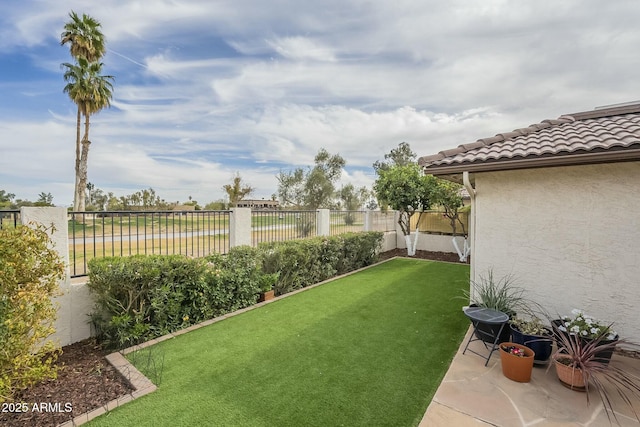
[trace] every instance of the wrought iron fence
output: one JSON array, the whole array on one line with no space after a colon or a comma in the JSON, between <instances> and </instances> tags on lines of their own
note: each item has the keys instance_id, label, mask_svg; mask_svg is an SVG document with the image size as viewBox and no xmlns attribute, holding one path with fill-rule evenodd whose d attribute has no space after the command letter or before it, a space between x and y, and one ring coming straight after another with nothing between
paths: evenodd
<instances>
[{"instance_id":1,"label":"wrought iron fence","mask_svg":"<svg viewBox=\"0 0 640 427\"><path fill-rule=\"evenodd\" d=\"M267 242L280 241L312 237L317 235L316 225L317 211L261 211L252 211L252 242L254 246L263 242Z\"/></svg>"},{"instance_id":2,"label":"wrought iron fence","mask_svg":"<svg viewBox=\"0 0 640 427\"><path fill-rule=\"evenodd\" d=\"M7 228L16 228L18 224L20 224L20 210L6 210L4 211L0 211L0 229Z\"/></svg>"},{"instance_id":3,"label":"wrought iron fence","mask_svg":"<svg viewBox=\"0 0 640 427\"><path fill-rule=\"evenodd\" d=\"M105 212L68 212L69 257L71 278L87 275L87 264L90 259L109 256L127 256L141 254L180 254L196 257L203 257L214 252L227 253L230 247L230 211L109 211ZM257 210L252 212L251 223L251 241L254 246L262 242L283 241L317 236L317 211L275 211ZM331 211L329 217L329 233L333 235L349 232L359 232L365 229L373 231L395 231L395 212ZM20 210L0 211L0 228L15 227L20 224Z\"/></svg>"},{"instance_id":4,"label":"wrought iron fence","mask_svg":"<svg viewBox=\"0 0 640 427\"><path fill-rule=\"evenodd\" d=\"M69 217L69 241L71 277L84 276L87 272L87 263L91 258L110 256L126 256L140 254L182 254L195 257L202 257L215 252L226 253L229 248L230 211L109 211L107 212L70 212Z\"/></svg>"},{"instance_id":5,"label":"wrought iron fence","mask_svg":"<svg viewBox=\"0 0 640 427\"><path fill-rule=\"evenodd\" d=\"M337 235L349 232L360 232L364 231L365 221L365 211L339 211L335 210L330 212L329 227L330 235Z\"/></svg>"}]
</instances>

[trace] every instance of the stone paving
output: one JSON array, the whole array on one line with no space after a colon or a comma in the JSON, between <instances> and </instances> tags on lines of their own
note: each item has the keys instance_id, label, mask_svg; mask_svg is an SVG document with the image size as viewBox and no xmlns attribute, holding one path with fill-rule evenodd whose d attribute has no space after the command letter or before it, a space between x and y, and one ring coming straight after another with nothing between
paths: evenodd
<instances>
[{"instance_id":1,"label":"stone paving","mask_svg":"<svg viewBox=\"0 0 640 427\"><path fill-rule=\"evenodd\" d=\"M558 381L554 368L547 370L546 366L534 367L530 383L517 383L506 378L502 373L499 352L494 352L486 368L481 357L468 352L463 356L462 351L471 330L469 330L444 379L437 391L421 422L419 427L515 426L533 426L548 427L571 426L591 426L595 427L617 425L616 420L609 421L597 391L592 389L589 394L591 404L587 404L585 393L568 389ZM615 395L614 404L619 425L636 427L640 426L629 407ZM640 376L640 360L614 354L611 363L629 370ZM488 354L480 340L469 345L477 351ZM640 400L634 403L635 410L640 414Z\"/></svg>"}]
</instances>

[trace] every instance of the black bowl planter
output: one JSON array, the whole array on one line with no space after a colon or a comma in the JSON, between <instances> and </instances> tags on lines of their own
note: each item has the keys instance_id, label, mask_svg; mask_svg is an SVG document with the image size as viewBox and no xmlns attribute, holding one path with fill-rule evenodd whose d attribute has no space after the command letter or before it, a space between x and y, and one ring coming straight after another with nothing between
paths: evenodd
<instances>
[{"instance_id":1,"label":"black bowl planter","mask_svg":"<svg viewBox=\"0 0 640 427\"><path fill-rule=\"evenodd\" d=\"M531 349L535 352L534 363L539 364L543 364L547 363L552 353L552 346L553 342L551 330L545 335L531 335L522 333L516 326L510 325L513 342L523 345Z\"/></svg>"},{"instance_id":2,"label":"black bowl planter","mask_svg":"<svg viewBox=\"0 0 640 427\"><path fill-rule=\"evenodd\" d=\"M500 330L500 325L490 324L479 322L478 323L477 331L475 333L476 338L480 339L484 342L493 343L493 340L489 337L496 336ZM511 331L507 323L502 330L499 337L498 343L508 342L511 341ZM511 319L512 318L515 317L515 313L507 313ZM477 307L478 305L474 304L470 304L471 307Z\"/></svg>"},{"instance_id":3,"label":"black bowl planter","mask_svg":"<svg viewBox=\"0 0 640 427\"><path fill-rule=\"evenodd\" d=\"M614 351L614 348L609 348L595 353L594 359L605 364L609 363ZM564 323L561 319L557 319L552 321L552 322L557 332L566 336L570 335L568 333L560 330L557 328ZM608 340L602 339L599 343L603 345L612 343L618 341L619 337L618 335L612 340ZM580 341L584 344L590 343L591 339L585 338L580 337Z\"/></svg>"},{"instance_id":4,"label":"black bowl planter","mask_svg":"<svg viewBox=\"0 0 640 427\"><path fill-rule=\"evenodd\" d=\"M496 336L500 330L500 325L490 324L479 322L476 333L475 332L476 337L487 343L494 343L490 336ZM498 343L508 342L511 341L511 331L508 325L505 325L500 334L499 338Z\"/></svg>"}]
</instances>

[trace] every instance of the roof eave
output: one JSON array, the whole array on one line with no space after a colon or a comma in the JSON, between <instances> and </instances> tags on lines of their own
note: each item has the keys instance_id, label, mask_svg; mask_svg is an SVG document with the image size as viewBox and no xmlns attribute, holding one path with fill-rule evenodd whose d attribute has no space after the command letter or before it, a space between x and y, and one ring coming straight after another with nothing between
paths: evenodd
<instances>
[{"instance_id":1,"label":"roof eave","mask_svg":"<svg viewBox=\"0 0 640 427\"><path fill-rule=\"evenodd\" d=\"M513 158L502 160L486 162L470 162L451 165L423 166L423 169L425 173L437 176L456 174L464 172L487 172L548 167L580 165L604 163L611 163L631 161L636 161L640 160L640 149L634 149L618 150L594 153L594 152L558 156L536 157L529 158L513 159Z\"/></svg>"}]
</instances>

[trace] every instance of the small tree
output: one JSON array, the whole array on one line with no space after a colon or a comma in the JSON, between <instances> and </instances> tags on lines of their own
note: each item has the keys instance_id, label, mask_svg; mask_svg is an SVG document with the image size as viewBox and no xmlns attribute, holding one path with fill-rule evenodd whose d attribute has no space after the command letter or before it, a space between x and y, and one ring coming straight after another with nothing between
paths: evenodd
<instances>
[{"instance_id":1,"label":"small tree","mask_svg":"<svg viewBox=\"0 0 640 427\"><path fill-rule=\"evenodd\" d=\"M365 202L370 196L369 190L365 187L357 189L350 183L341 188L337 193L338 196L344 207L347 211L354 211L362 208ZM346 225L353 225L355 221L355 216L350 212L345 215L344 220Z\"/></svg>"},{"instance_id":2,"label":"small tree","mask_svg":"<svg viewBox=\"0 0 640 427\"><path fill-rule=\"evenodd\" d=\"M278 193L283 206L291 206L313 210L329 206L335 193L335 184L340 177L346 162L339 154L332 155L322 147L316 155L314 167L306 170L299 168L289 172L282 172L277 176L278 182Z\"/></svg>"},{"instance_id":3,"label":"small tree","mask_svg":"<svg viewBox=\"0 0 640 427\"><path fill-rule=\"evenodd\" d=\"M315 165L307 174L304 186L305 204L309 209L314 210L323 207L327 207L332 200L335 192L335 184L340 177L346 162L339 154L332 155L322 147L315 156Z\"/></svg>"},{"instance_id":4,"label":"small tree","mask_svg":"<svg viewBox=\"0 0 640 427\"><path fill-rule=\"evenodd\" d=\"M462 186L456 183L441 179L438 179L437 203L444 209L444 216L449 220L452 230L453 235L457 236L457 226L460 225L462 235L466 235L465 225L460 218L461 209L464 205L461 193Z\"/></svg>"},{"instance_id":5,"label":"small tree","mask_svg":"<svg viewBox=\"0 0 640 427\"><path fill-rule=\"evenodd\" d=\"M276 178L278 181L278 193L282 206L290 206L300 210L304 204L304 185L305 177L303 168L296 168L295 170L287 172L281 171Z\"/></svg>"},{"instance_id":6,"label":"small tree","mask_svg":"<svg viewBox=\"0 0 640 427\"><path fill-rule=\"evenodd\" d=\"M374 185L374 190L381 205L390 207L398 211L399 215L398 222L405 238L407 245L407 254L414 257L419 233L419 226L416 226L416 233L412 242L411 237L411 219L415 212L419 212L417 224L419 224L421 213L429 209L437 197L438 186L436 178L430 175L424 175L420 167L415 164L409 164L402 166L394 166L379 170L379 175Z\"/></svg>"},{"instance_id":7,"label":"small tree","mask_svg":"<svg viewBox=\"0 0 640 427\"><path fill-rule=\"evenodd\" d=\"M222 199L218 199L218 200L207 203L204 208L206 210L226 210L227 208L227 203Z\"/></svg>"},{"instance_id":8,"label":"small tree","mask_svg":"<svg viewBox=\"0 0 640 427\"><path fill-rule=\"evenodd\" d=\"M229 203L230 207L236 207L238 202L242 200L246 196L254 192L254 188L247 184L242 184L242 179L239 173L236 173L231 184L227 184L222 187L228 195L229 199Z\"/></svg>"},{"instance_id":9,"label":"small tree","mask_svg":"<svg viewBox=\"0 0 640 427\"><path fill-rule=\"evenodd\" d=\"M53 196L51 193L47 193L41 192L38 196L38 200L33 204L36 206L54 206L53 203Z\"/></svg>"},{"instance_id":10,"label":"small tree","mask_svg":"<svg viewBox=\"0 0 640 427\"><path fill-rule=\"evenodd\" d=\"M0 208L7 208L11 206L12 202L12 201L15 197L15 194L11 193L7 193L6 190L0 190Z\"/></svg>"},{"instance_id":11,"label":"small tree","mask_svg":"<svg viewBox=\"0 0 640 427\"><path fill-rule=\"evenodd\" d=\"M416 163L416 153L412 151L409 144L405 142L401 142L397 148L393 149L388 153L384 157L386 161L376 161L373 165L374 171L379 175L381 171L386 170L394 166L404 166Z\"/></svg>"},{"instance_id":12,"label":"small tree","mask_svg":"<svg viewBox=\"0 0 640 427\"><path fill-rule=\"evenodd\" d=\"M444 215L449 221L452 229L453 237L452 242L459 256L461 262L466 262L470 249L468 245L467 235L464 222L461 220L460 215L464 206L461 193L462 185L442 179L437 179L438 185L436 198L437 202L444 210ZM464 237L464 245L461 250L456 241L458 226L459 224L461 228L461 233Z\"/></svg>"}]
</instances>

